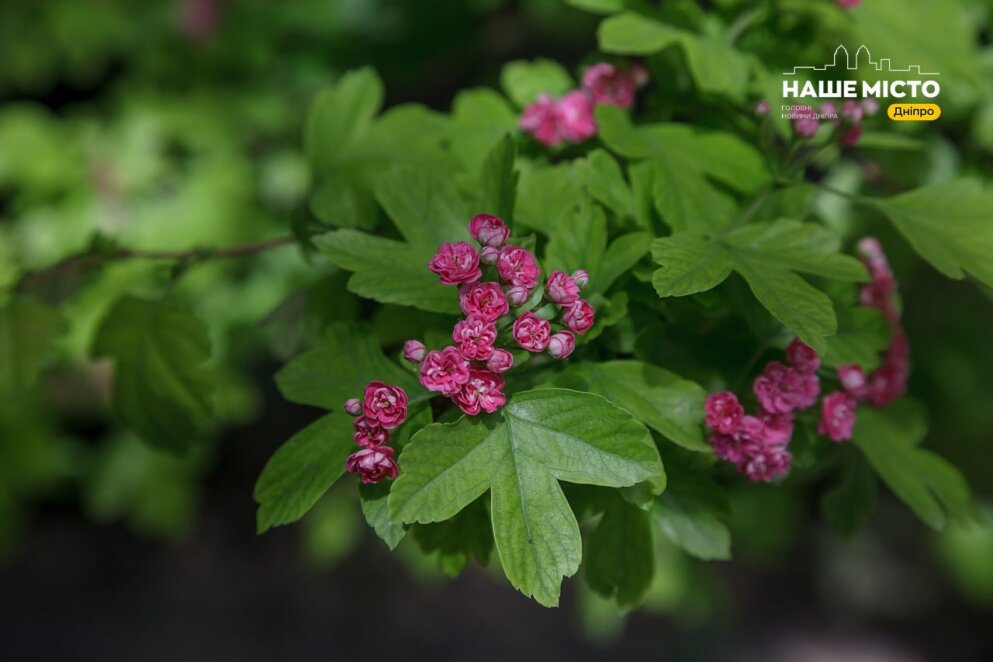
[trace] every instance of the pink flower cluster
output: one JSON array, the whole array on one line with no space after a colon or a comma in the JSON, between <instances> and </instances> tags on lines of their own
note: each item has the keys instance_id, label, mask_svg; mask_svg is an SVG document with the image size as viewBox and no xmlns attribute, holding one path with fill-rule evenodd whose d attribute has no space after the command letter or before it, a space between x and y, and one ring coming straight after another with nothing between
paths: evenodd
<instances>
[{"instance_id":1,"label":"pink flower cluster","mask_svg":"<svg viewBox=\"0 0 993 662\"><path fill-rule=\"evenodd\" d=\"M520 122L521 129L530 134L540 143L547 146L556 146L564 142L579 143L595 135L598 129L594 116L594 106L602 104L614 105L623 108L628 108L633 105L637 88L644 86L648 81L648 73L642 64L634 64L628 70L609 63L599 63L590 67L584 72L581 88L567 93L558 100L547 94L542 94L523 111Z\"/></svg>"},{"instance_id":2,"label":"pink flower cluster","mask_svg":"<svg viewBox=\"0 0 993 662\"><path fill-rule=\"evenodd\" d=\"M851 9L859 6L862 4L862 0L835 0L836 4L843 9Z\"/></svg>"},{"instance_id":3,"label":"pink flower cluster","mask_svg":"<svg viewBox=\"0 0 993 662\"><path fill-rule=\"evenodd\" d=\"M428 389L450 398L466 414L492 413L506 404L505 381L500 375L513 367L513 355L505 346L512 342L533 353L547 351L552 358L565 359L575 348L575 333L582 334L592 327L595 315L592 306L578 295L588 281L589 275L580 269L570 276L559 270L548 275L542 298L549 304L536 313L529 310L523 312L511 323L510 309L521 307L533 299L532 293L539 284L541 271L535 256L523 247L507 244L510 231L503 219L489 214L478 214L469 221L469 231L479 245L479 250L469 242L443 243L428 265L445 285L459 285L459 305L465 317L455 324L452 334L453 344L440 350L428 351L420 341L412 339L405 342L404 358L420 367L420 382ZM554 331L549 319L556 309L566 328ZM484 268L495 280L483 280ZM509 326L509 330L501 341L501 332Z\"/></svg>"},{"instance_id":4,"label":"pink flower cluster","mask_svg":"<svg viewBox=\"0 0 993 662\"><path fill-rule=\"evenodd\" d=\"M798 339L794 339L787 350L788 366L778 361L768 363L752 385L761 410L754 416L746 414L736 395L727 391L710 394L705 402L706 424L711 430L709 440L717 456L735 465L738 471L754 482L761 481L768 482L788 471L793 458L787 448L792 437L795 411L810 408L816 401L821 387L816 372L820 365L820 359L814 351Z\"/></svg>"},{"instance_id":5,"label":"pink flower cluster","mask_svg":"<svg viewBox=\"0 0 993 662\"><path fill-rule=\"evenodd\" d=\"M344 408L347 413L356 417L353 422L353 438L361 448L346 459L345 468L350 473L359 473L363 483L375 483L386 477L393 479L398 475L399 469L394 459L394 449L388 445L391 439L389 431L406 421L408 397L403 389L376 380L366 385L363 400L350 399L345 402Z\"/></svg>"},{"instance_id":6,"label":"pink flower cluster","mask_svg":"<svg viewBox=\"0 0 993 662\"><path fill-rule=\"evenodd\" d=\"M879 242L875 238L867 237L859 241L858 250L871 275L871 281L860 289L860 301L863 305L879 309L887 320L891 331L891 342L884 354L882 364L870 375L866 375L862 367L856 364L838 366L837 374L843 390L825 398L820 431L836 441L849 438L851 429L834 425L832 421L845 420L848 411L852 411L852 419L858 403L865 402L876 408L886 407L905 393L909 376L909 344L895 302L897 283Z\"/></svg>"},{"instance_id":7,"label":"pink flower cluster","mask_svg":"<svg viewBox=\"0 0 993 662\"><path fill-rule=\"evenodd\" d=\"M851 146L857 144L862 134L861 122L865 118L876 114L880 108L876 100L869 98L859 102L852 100L845 101L840 108L833 102L825 102L817 109L808 105L792 111L789 116L796 136L802 138L809 138L815 135L823 122L830 121L839 133L838 140L842 145ZM762 100L757 105L755 111L757 116L766 116L770 111L769 102Z\"/></svg>"}]
</instances>

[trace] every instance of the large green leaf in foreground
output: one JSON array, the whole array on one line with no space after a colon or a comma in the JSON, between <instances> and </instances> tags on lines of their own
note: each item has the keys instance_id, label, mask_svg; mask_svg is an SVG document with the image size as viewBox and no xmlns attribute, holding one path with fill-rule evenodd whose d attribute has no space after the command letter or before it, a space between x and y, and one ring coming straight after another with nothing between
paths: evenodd
<instances>
[{"instance_id":1,"label":"large green leaf in foreground","mask_svg":"<svg viewBox=\"0 0 993 662\"><path fill-rule=\"evenodd\" d=\"M394 484L390 499L391 515L398 521L427 523L447 520L489 490L491 494L491 518L495 543L507 578L517 589L549 607L558 604L561 579L576 573L582 556L578 523L559 485L559 481L620 488L660 477L664 469L647 429L625 412L599 396L562 389L545 389L516 394L499 414L479 419L463 418L453 424L432 424L416 434L401 456L403 472Z\"/></svg>"}]
</instances>

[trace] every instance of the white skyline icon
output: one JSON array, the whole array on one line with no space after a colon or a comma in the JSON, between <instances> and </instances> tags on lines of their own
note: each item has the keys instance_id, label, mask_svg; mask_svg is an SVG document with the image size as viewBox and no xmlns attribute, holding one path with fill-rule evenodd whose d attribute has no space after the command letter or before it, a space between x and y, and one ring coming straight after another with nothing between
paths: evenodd
<instances>
[{"instance_id":1,"label":"white skyline icon","mask_svg":"<svg viewBox=\"0 0 993 662\"><path fill-rule=\"evenodd\" d=\"M857 70L864 51L866 62L878 72L910 73L920 77L939 76L939 73L921 71L920 65L911 65L906 68L893 68L891 58L884 58L874 62L867 46L863 44L855 53L854 64L847 48L840 44L835 51L833 61L820 67L814 66L795 66L792 72L783 72L787 76L796 75L801 71L826 71L843 65L840 61L843 52L844 62L844 68L851 71Z\"/></svg>"}]
</instances>

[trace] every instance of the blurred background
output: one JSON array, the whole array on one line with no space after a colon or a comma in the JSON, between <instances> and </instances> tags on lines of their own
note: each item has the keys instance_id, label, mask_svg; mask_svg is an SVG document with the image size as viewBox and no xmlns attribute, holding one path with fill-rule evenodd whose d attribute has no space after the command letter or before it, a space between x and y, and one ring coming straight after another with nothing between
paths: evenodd
<instances>
[{"instance_id":1,"label":"blurred background","mask_svg":"<svg viewBox=\"0 0 993 662\"><path fill-rule=\"evenodd\" d=\"M458 568L416 551L409 538L392 554L362 521L353 481L341 481L299 525L255 535L254 481L276 447L319 414L283 401L271 379L284 360L313 343L328 320L361 316L363 304L344 292L344 276L319 258L289 247L241 261L214 261L194 267L174 287L211 329L217 412L211 441L186 457L155 450L114 424L108 412L108 365L89 358L96 323L121 293L157 292L174 274L159 262L121 261L94 273L34 285L68 320L56 357L35 387L0 398L0 660L359 659L397 655L415 659L918 660L993 660L993 474L989 457L993 434L993 296L978 285L945 280L885 231L883 237L904 291L904 319L915 353L911 392L929 405L931 445L964 471L979 503L979 523L932 532L884 491L868 524L851 540L837 539L820 517L817 482L745 488L732 495L733 562L702 564L660 540L655 582L644 608L625 615L574 580L566 583L562 608L547 611L512 590L493 567ZM5 291L22 277L100 242L158 250L235 244L284 237L306 212L310 181L300 136L311 98L348 69L371 64L385 81L386 108L412 101L446 113L460 89L497 86L506 61L546 56L573 68L596 51L596 17L555 0L143 0L5 0L0 7L0 284ZM944 117L918 154L866 153L885 172L950 172L963 160L987 169L993 154L993 20L987 0L948 2L971 20L985 83ZM728 8L749 3L662 3ZM800 44L806 34L802 20L788 36ZM389 320L376 320L377 332L389 338ZM825 216L846 213L826 202Z\"/></svg>"}]
</instances>

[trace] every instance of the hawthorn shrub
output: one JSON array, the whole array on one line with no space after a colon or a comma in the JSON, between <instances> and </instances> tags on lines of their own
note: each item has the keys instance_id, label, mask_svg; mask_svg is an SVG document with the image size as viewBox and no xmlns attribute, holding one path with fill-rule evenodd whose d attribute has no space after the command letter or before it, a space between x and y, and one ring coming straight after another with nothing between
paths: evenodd
<instances>
[{"instance_id":1,"label":"hawthorn shrub","mask_svg":"<svg viewBox=\"0 0 993 662\"><path fill-rule=\"evenodd\" d=\"M618 0L574 0L568 4L603 15L597 34L599 50L573 71L549 59L509 62L499 87L462 90L446 114L410 103L383 110L384 85L370 67L349 71L315 99L302 142L310 175L307 205L290 220L294 235L216 249L138 250L99 235L88 250L20 276L0 315L4 391L30 388L68 326L48 289L49 281L114 262L151 259L171 265L151 285L126 291L94 320L88 354L113 370L110 406L122 426L158 450L192 454L220 420L215 395L223 373L212 359L210 331L174 289L207 263L259 256L293 245L330 276L316 298L329 309L318 342L289 358L274 379L285 399L327 412L284 442L266 464L255 487L258 532L298 521L339 481L355 482L365 521L391 550L407 536L454 574L475 560L499 568L513 587L546 607L558 604L563 579L582 571L588 587L626 607L639 604L651 584L658 536L701 560L730 559L729 491L753 483L810 483L822 491L823 515L840 535L851 536L868 516L881 482L932 528L971 516L970 492L959 470L920 443L927 433L926 404L907 393L916 342L902 324L900 271L886 256L897 241L947 277L976 281L963 287L993 287L993 194L974 173L952 178L888 173L868 153L917 149L922 138L893 129L872 100L840 104L787 121L773 105L779 67L819 59L837 39L875 39L914 62L913 46L884 39L905 11L898 1L782 3L717 2L709 12L690 2L657 9ZM973 93L965 54L942 48L938 64L960 73L959 99ZM798 21L816 33L806 44L769 39ZM269 315L268 333L286 339L303 318L280 325L281 306ZM244 327L258 318L247 287ZM289 291L302 278L283 272Z\"/></svg>"}]
</instances>

